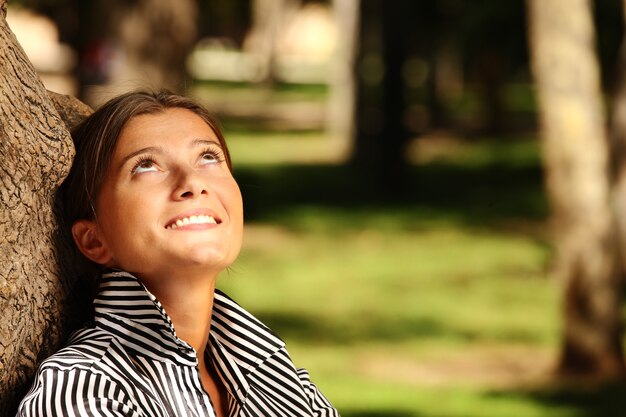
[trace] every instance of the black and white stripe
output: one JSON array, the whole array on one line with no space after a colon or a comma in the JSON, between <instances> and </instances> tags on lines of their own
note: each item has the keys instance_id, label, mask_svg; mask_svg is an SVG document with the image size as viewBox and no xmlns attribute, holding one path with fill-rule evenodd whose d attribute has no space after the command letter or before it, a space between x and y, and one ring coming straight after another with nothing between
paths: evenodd
<instances>
[{"instance_id":1,"label":"black and white stripe","mask_svg":"<svg viewBox=\"0 0 626 417\"><path fill-rule=\"evenodd\" d=\"M94 301L95 313L95 326L77 332L66 347L44 361L38 370L33 386L20 405L18 416L58 416L207 417L215 417L210 399L202 387L197 367L198 362L195 350L177 337L172 322L157 299L133 275L115 270L102 276L99 293ZM310 380L307 370L295 368L282 341L273 332L220 291L216 289L207 357L214 364L228 392L229 416L274 416L278 417L301 416L338 416L337 412Z\"/></svg>"}]
</instances>

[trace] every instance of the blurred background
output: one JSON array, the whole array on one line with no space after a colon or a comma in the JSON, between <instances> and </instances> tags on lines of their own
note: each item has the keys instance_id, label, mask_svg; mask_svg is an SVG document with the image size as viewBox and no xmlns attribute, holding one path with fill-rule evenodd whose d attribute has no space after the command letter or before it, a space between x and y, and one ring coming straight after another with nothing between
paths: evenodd
<instances>
[{"instance_id":1,"label":"blurred background","mask_svg":"<svg viewBox=\"0 0 626 417\"><path fill-rule=\"evenodd\" d=\"M285 339L296 364L309 369L313 379L345 417L619 416L626 410L622 340L621 272L608 276L584 271L585 285L577 285L553 231L569 227L554 195L556 186L544 186L557 148L576 142L575 136L542 134L539 126L549 125L551 104L541 105L531 69L532 39L546 33L531 28L559 30L588 52L576 66L556 61L535 67L535 73L558 68L563 83L576 86L585 67L597 72L597 88L586 89L600 104L596 142L603 145L611 135L620 83L624 14L622 1L544 0L581 13L567 22L539 20L542 1L498 0L12 0L6 18L49 90L75 95L94 107L116 94L139 87L166 88L195 97L217 115L223 126L245 202L246 236L241 257L221 279L220 286ZM576 340L571 330L583 321L600 335ZM612 253L619 244L607 238L598 253ZM541 137L557 146L542 158ZM611 176L597 181L611 196ZM581 232L578 241L593 242ZM583 211L581 218L598 217Z\"/></svg>"}]
</instances>

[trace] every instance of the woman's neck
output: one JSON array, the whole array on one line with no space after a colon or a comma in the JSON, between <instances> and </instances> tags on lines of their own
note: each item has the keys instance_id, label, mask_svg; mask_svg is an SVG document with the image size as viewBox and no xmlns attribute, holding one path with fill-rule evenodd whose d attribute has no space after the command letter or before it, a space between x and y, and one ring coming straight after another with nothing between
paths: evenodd
<instances>
[{"instance_id":1,"label":"woman's neck","mask_svg":"<svg viewBox=\"0 0 626 417\"><path fill-rule=\"evenodd\" d=\"M177 336L195 349L199 359L202 363L209 335L213 306L215 286L215 279L191 279L172 276L162 281L158 288L149 289L157 298L164 308L173 323Z\"/></svg>"},{"instance_id":2,"label":"woman's neck","mask_svg":"<svg viewBox=\"0 0 626 417\"><path fill-rule=\"evenodd\" d=\"M227 397L225 388L217 376L209 373L211 365L207 366L205 359L205 353L210 330L215 288L216 277L210 278L190 279L189 276L169 276L165 280L155 281L161 285L151 291L158 299L171 319L178 337L195 349L197 355L199 375L203 387L210 397L218 417L227 416Z\"/></svg>"}]
</instances>

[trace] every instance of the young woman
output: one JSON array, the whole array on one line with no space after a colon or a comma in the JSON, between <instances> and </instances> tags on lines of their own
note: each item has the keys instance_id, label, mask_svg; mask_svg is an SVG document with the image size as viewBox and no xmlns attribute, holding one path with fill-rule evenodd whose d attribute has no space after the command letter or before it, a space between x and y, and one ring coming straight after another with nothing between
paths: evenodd
<instances>
[{"instance_id":1,"label":"young woman","mask_svg":"<svg viewBox=\"0 0 626 417\"><path fill-rule=\"evenodd\" d=\"M32 387L20 405L18 416L249 416L338 416L337 412L311 382L306 370L295 368L280 338L214 286L219 273L233 263L240 250L243 230L242 196L231 172L230 156L221 132L206 110L191 100L174 94L137 92L123 95L103 106L72 132L77 152L72 169L61 189L67 218L76 246L86 258L103 268L98 294L94 300L95 316L94 324L74 334L68 345L41 364Z\"/></svg>"}]
</instances>

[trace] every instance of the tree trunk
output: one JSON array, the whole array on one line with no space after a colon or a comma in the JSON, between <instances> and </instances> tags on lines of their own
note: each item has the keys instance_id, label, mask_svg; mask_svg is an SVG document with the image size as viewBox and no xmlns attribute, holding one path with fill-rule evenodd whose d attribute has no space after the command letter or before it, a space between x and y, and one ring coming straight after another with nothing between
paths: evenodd
<instances>
[{"instance_id":1,"label":"tree trunk","mask_svg":"<svg viewBox=\"0 0 626 417\"><path fill-rule=\"evenodd\" d=\"M106 3L110 13L112 36L118 47L116 60L107 87L107 93L115 95L136 88L146 87L156 89L165 88L182 94L189 88L186 73L186 60L193 47L197 37L197 4L195 0L139 0L133 1L115 0Z\"/></svg>"},{"instance_id":2,"label":"tree trunk","mask_svg":"<svg viewBox=\"0 0 626 417\"><path fill-rule=\"evenodd\" d=\"M335 56L327 110L329 123L328 129L333 140L339 142L341 151L347 153L351 151L350 147L351 141L355 133L354 123L355 119L355 62L357 53L359 20L360 0L333 0L333 13L337 27L341 29L341 35L338 39L338 44Z\"/></svg>"},{"instance_id":3,"label":"tree trunk","mask_svg":"<svg viewBox=\"0 0 626 417\"><path fill-rule=\"evenodd\" d=\"M39 362L58 347L69 328L71 309L66 308L74 283L69 272L74 268L70 262L59 266L57 258L71 259L67 236L59 233L53 211L55 190L66 175L71 165L73 154L72 142L63 120L55 108L55 102L61 106L79 106L69 98L56 95L51 99L6 23L6 0L0 0L0 156L0 275L0 391L0 416L14 416L17 403L23 395ZM69 120L76 116L75 111L68 107L65 113ZM89 112L83 107L79 111Z\"/></svg>"},{"instance_id":4,"label":"tree trunk","mask_svg":"<svg viewBox=\"0 0 626 417\"><path fill-rule=\"evenodd\" d=\"M297 11L300 6L301 0L252 0L252 15L253 21L248 40L246 42L246 49L257 56L260 62L260 73L259 77L260 81L270 85L277 81L277 48L281 31Z\"/></svg>"},{"instance_id":5,"label":"tree trunk","mask_svg":"<svg viewBox=\"0 0 626 417\"><path fill-rule=\"evenodd\" d=\"M405 78L403 72L407 60L410 54L410 44L414 39L412 31L415 23L411 20L416 11L416 4L410 0L395 1L373 0L362 0L361 5L359 40L359 55L356 63L358 78L355 94L356 98L356 122L355 143L352 162L359 167L375 193L384 193L390 198L402 198L407 185L405 149L411 134L406 125L407 107Z\"/></svg>"},{"instance_id":6,"label":"tree trunk","mask_svg":"<svg viewBox=\"0 0 626 417\"><path fill-rule=\"evenodd\" d=\"M561 373L604 378L616 377L625 371L621 344L620 297L621 263L619 257L617 234L611 210L607 144L604 110L602 106L598 64L594 51L595 41L589 0L528 0L530 41L533 69L537 85L543 131L543 152L547 189L551 205L556 249L556 270L564 285L564 332L558 369Z\"/></svg>"},{"instance_id":7,"label":"tree trunk","mask_svg":"<svg viewBox=\"0 0 626 417\"><path fill-rule=\"evenodd\" d=\"M611 178L613 182L613 200L616 224L619 235L621 252L620 255L623 262L626 262L626 222L623 215L619 217L618 213L626 213L626 72L626 34L623 39L617 64L616 76L612 98L612 107L610 125L610 134ZM623 0L623 11L626 23L626 0ZM626 265L624 265L622 270L626 271Z\"/></svg>"}]
</instances>

